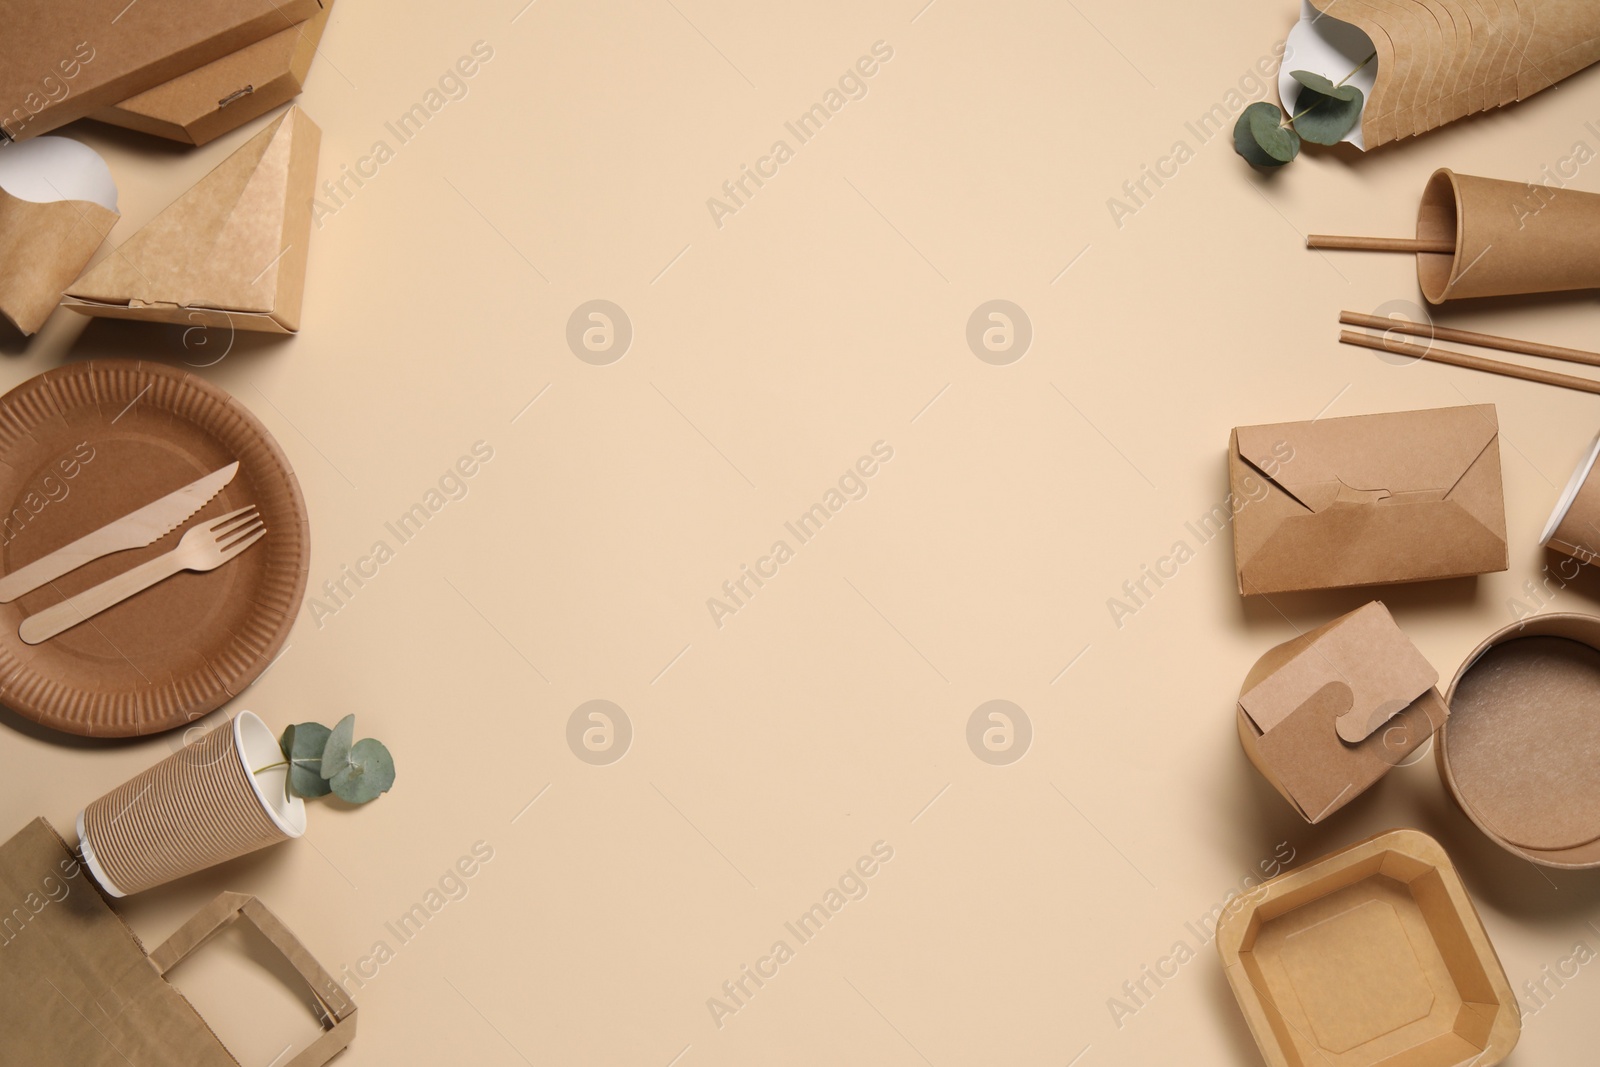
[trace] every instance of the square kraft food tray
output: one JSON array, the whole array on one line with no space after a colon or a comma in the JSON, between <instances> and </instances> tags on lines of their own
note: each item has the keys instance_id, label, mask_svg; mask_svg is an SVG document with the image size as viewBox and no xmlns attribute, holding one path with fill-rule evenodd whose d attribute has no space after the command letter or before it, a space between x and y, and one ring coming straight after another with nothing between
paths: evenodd
<instances>
[{"instance_id":1,"label":"square kraft food tray","mask_svg":"<svg viewBox=\"0 0 1600 1067\"><path fill-rule=\"evenodd\" d=\"M1276 1067L1489 1067L1505 1060L1520 1036L1520 1014L1502 967L1460 879L1440 844L1419 831L1394 829L1262 884L1222 921L1216 938L1227 977L1267 1064Z\"/></svg>"}]
</instances>

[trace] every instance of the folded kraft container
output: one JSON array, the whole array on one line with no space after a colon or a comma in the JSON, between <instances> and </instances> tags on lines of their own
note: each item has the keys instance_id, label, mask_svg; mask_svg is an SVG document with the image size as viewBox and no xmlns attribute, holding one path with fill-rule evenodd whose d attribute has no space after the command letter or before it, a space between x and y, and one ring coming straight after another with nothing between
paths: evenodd
<instances>
[{"instance_id":1,"label":"folded kraft container","mask_svg":"<svg viewBox=\"0 0 1600 1067\"><path fill-rule=\"evenodd\" d=\"M350 1044L356 1029L357 1005L277 917L253 896L225 892L206 905L150 954L94 888L81 864L43 818L33 820L0 848L0 1002L5 1005L5 1024L0 1027L0 1063L28 1067L240 1067L238 1063L184 996L164 978L168 971L217 932L242 919L258 929L309 988L323 1033L280 1067L321 1067Z\"/></svg>"},{"instance_id":2,"label":"folded kraft container","mask_svg":"<svg viewBox=\"0 0 1600 1067\"><path fill-rule=\"evenodd\" d=\"M18 140L44 133L195 69L311 17L317 10L316 0L186 0L182 5L119 0L0 0L0 140Z\"/></svg>"},{"instance_id":3,"label":"folded kraft container","mask_svg":"<svg viewBox=\"0 0 1600 1067\"><path fill-rule=\"evenodd\" d=\"M319 128L297 107L291 107L69 287L62 304L84 315L290 334L299 328L311 224L311 203L320 138Z\"/></svg>"},{"instance_id":4,"label":"folded kraft container","mask_svg":"<svg viewBox=\"0 0 1600 1067\"><path fill-rule=\"evenodd\" d=\"M88 118L188 144L203 145L293 99L302 91L333 5L333 0L319 0L317 13L309 19L119 103L96 109Z\"/></svg>"},{"instance_id":5,"label":"folded kraft container","mask_svg":"<svg viewBox=\"0 0 1600 1067\"><path fill-rule=\"evenodd\" d=\"M1350 802L1418 750L1446 720L1448 708L1435 686L1440 676L1401 631L1383 604L1375 601L1268 651L1252 668L1242 685L1236 717L1240 740L1252 764L1309 823L1317 824Z\"/></svg>"},{"instance_id":6,"label":"folded kraft container","mask_svg":"<svg viewBox=\"0 0 1600 1067\"><path fill-rule=\"evenodd\" d=\"M1246 595L1346 587L1468 576L1507 569L1508 557L1497 417L1494 405L1477 405L1234 428L1229 445L1229 486L1238 511L1233 523L1236 574L1239 592Z\"/></svg>"},{"instance_id":7,"label":"folded kraft container","mask_svg":"<svg viewBox=\"0 0 1600 1067\"><path fill-rule=\"evenodd\" d=\"M1525 619L1491 634L1470 654L1452 682L1447 696L1452 710L1448 727L1440 731L1436 759L1448 791L1473 823L1500 846L1518 857L1549 867L1571 869L1600 867L1600 617L1554 612Z\"/></svg>"},{"instance_id":8,"label":"folded kraft container","mask_svg":"<svg viewBox=\"0 0 1600 1067\"><path fill-rule=\"evenodd\" d=\"M1504 970L1459 876L1439 842L1419 831L1399 828L1282 874L1252 890L1219 921L1216 942L1229 983L1268 1067L1495 1067L1507 1058L1521 1035L1520 1011Z\"/></svg>"}]
</instances>

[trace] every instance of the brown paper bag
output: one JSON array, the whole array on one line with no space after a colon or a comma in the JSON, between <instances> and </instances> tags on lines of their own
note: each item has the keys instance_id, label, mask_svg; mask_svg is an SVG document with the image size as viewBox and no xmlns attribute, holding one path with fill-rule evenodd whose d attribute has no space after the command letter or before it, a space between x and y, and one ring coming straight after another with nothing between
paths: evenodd
<instances>
[{"instance_id":1,"label":"brown paper bag","mask_svg":"<svg viewBox=\"0 0 1600 1067\"><path fill-rule=\"evenodd\" d=\"M253 896L223 892L148 956L129 928L114 914L54 829L43 819L35 819L0 848L0 996L4 1021L0 1028L0 1064L35 1067L240 1067L191 1005L163 976L215 932L241 918L255 925L309 985L322 1015L323 1035L282 1067L320 1067L350 1043L356 1027L356 1005L283 924Z\"/></svg>"}]
</instances>

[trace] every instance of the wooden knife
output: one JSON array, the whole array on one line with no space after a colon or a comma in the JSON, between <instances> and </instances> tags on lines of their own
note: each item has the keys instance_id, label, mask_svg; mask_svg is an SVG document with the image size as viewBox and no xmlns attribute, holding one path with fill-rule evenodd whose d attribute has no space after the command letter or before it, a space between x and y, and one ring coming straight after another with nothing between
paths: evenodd
<instances>
[{"instance_id":1,"label":"wooden knife","mask_svg":"<svg viewBox=\"0 0 1600 1067\"><path fill-rule=\"evenodd\" d=\"M7 603L89 562L112 553L150 545L179 526L198 511L234 478L239 466L237 461L211 473L84 536L15 571L0 578L0 603Z\"/></svg>"}]
</instances>

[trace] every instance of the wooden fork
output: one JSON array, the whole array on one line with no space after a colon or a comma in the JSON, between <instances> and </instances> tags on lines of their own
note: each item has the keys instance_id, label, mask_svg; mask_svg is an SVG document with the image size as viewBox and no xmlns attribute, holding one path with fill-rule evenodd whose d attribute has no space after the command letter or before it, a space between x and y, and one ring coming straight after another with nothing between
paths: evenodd
<instances>
[{"instance_id":1,"label":"wooden fork","mask_svg":"<svg viewBox=\"0 0 1600 1067\"><path fill-rule=\"evenodd\" d=\"M182 571L210 571L229 561L259 540L267 532L254 504L191 528L174 549L25 619L19 628L19 637L28 644L38 644Z\"/></svg>"}]
</instances>

